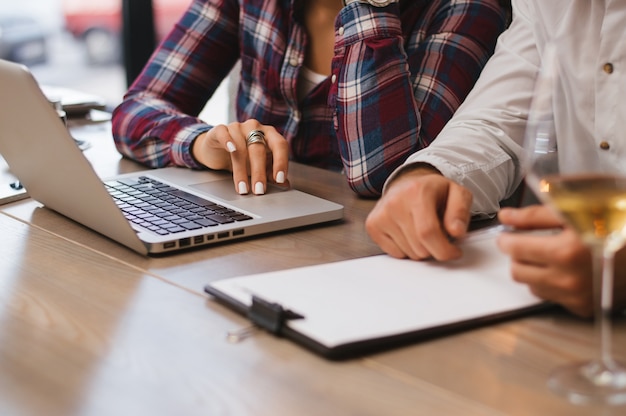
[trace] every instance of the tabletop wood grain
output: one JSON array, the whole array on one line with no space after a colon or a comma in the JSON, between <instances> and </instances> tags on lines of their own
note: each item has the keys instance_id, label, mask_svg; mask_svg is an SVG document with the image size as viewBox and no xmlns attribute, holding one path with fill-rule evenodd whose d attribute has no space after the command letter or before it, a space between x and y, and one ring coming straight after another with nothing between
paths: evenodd
<instances>
[{"instance_id":1,"label":"tabletop wood grain","mask_svg":"<svg viewBox=\"0 0 626 416\"><path fill-rule=\"evenodd\" d=\"M249 325L245 319L224 308L203 293L202 288L210 280L379 254L380 250L368 239L362 223L375 202L358 198L350 190L340 174L295 164L291 165L291 179L296 188L339 202L346 207L346 218L342 222L289 231L161 257L143 257L47 209L31 199L2 206L0 210L0 338L0 415L447 415L624 415L626 407L581 406L571 404L547 390L545 382L550 371L559 364L590 358L594 350L592 323L557 310L445 336L343 362L329 362L290 342L260 331L238 344L227 343L226 332ZM100 175L107 176L140 168L115 152L105 130L91 129L92 146L86 153ZM626 361L626 322L616 320L613 343L616 358Z\"/></svg>"}]
</instances>

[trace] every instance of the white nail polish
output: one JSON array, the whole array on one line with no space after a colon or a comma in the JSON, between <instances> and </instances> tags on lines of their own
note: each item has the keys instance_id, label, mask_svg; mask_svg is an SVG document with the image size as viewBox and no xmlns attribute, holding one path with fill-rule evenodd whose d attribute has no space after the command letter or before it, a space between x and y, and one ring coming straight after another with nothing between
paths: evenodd
<instances>
[{"instance_id":1,"label":"white nail polish","mask_svg":"<svg viewBox=\"0 0 626 416\"><path fill-rule=\"evenodd\" d=\"M283 171L279 171L276 176L276 182L281 184L285 182L285 175Z\"/></svg>"},{"instance_id":2,"label":"white nail polish","mask_svg":"<svg viewBox=\"0 0 626 416\"><path fill-rule=\"evenodd\" d=\"M260 195L264 194L265 192L264 188L263 183L259 182L256 182L254 190L255 194Z\"/></svg>"},{"instance_id":3,"label":"white nail polish","mask_svg":"<svg viewBox=\"0 0 626 416\"><path fill-rule=\"evenodd\" d=\"M229 141L226 145L227 146L227 150L231 153L236 151L236 147L235 147L234 143L233 143Z\"/></svg>"},{"instance_id":4,"label":"white nail polish","mask_svg":"<svg viewBox=\"0 0 626 416\"><path fill-rule=\"evenodd\" d=\"M247 194L248 192L247 185L244 181L240 181L238 184L238 190L239 194Z\"/></svg>"}]
</instances>

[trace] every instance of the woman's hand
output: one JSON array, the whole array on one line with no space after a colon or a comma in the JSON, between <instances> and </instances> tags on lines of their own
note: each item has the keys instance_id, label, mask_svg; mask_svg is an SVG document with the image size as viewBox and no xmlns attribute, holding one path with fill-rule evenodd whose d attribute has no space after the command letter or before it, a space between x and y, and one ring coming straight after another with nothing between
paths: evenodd
<instances>
[{"instance_id":1,"label":"woman's hand","mask_svg":"<svg viewBox=\"0 0 626 416\"><path fill-rule=\"evenodd\" d=\"M227 125L218 125L197 137L191 150L194 157L198 162L211 169L232 171L236 191L240 194L246 194L252 191L256 195L264 194L267 188L268 176L271 181L280 184L287 184L287 175L289 151L287 140L272 127L260 124L257 120L251 119L241 123L234 122ZM255 130L262 132L266 143L259 142L248 145L247 141L250 133Z\"/></svg>"}]
</instances>

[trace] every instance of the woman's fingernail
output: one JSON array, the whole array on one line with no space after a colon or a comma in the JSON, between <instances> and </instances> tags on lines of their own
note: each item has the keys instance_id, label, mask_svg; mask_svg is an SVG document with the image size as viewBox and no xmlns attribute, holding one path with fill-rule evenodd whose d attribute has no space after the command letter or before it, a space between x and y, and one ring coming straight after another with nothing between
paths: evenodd
<instances>
[{"instance_id":1,"label":"woman's fingernail","mask_svg":"<svg viewBox=\"0 0 626 416\"><path fill-rule=\"evenodd\" d=\"M283 171L279 171L276 176L276 182L281 184L285 182L285 174Z\"/></svg>"},{"instance_id":2,"label":"woman's fingernail","mask_svg":"<svg viewBox=\"0 0 626 416\"><path fill-rule=\"evenodd\" d=\"M239 194L247 194L248 192L247 185L244 181L240 181L238 184L238 190Z\"/></svg>"},{"instance_id":3,"label":"woman's fingernail","mask_svg":"<svg viewBox=\"0 0 626 416\"><path fill-rule=\"evenodd\" d=\"M258 195L261 195L265 193L264 187L263 183L259 182L258 181L255 185L254 189L254 193Z\"/></svg>"},{"instance_id":4,"label":"woman's fingernail","mask_svg":"<svg viewBox=\"0 0 626 416\"><path fill-rule=\"evenodd\" d=\"M235 152L236 150L236 148L233 142L230 141L226 143L227 148L230 153Z\"/></svg>"}]
</instances>

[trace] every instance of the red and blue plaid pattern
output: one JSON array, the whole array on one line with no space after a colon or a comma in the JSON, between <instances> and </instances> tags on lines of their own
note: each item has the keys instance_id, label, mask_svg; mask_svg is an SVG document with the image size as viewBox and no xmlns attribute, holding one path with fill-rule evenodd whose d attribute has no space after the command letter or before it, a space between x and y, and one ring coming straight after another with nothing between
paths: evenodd
<instances>
[{"instance_id":1,"label":"red and blue plaid pattern","mask_svg":"<svg viewBox=\"0 0 626 416\"><path fill-rule=\"evenodd\" d=\"M172 165L200 168L190 155L190 146L194 138L211 127L196 117L238 59L242 59L241 79L236 103L238 120L253 119L275 127L290 143L292 160L336 170L343 170L352 189L362 196L379 196L386 177L412 153L430 144L470 91L494 48L497 37L505 29L505 13L495 0L405 0L382 9L355 2L343 8L336 22L335 52L330 76L310 92L302 102L297 101L296 86L299 69L304 59L307 37L301 18L302 0L194 0L189 9L155 52L147 66L129 90L123 102L114 112L113 130L117 148L122 154L152 167Z\"/></svg>"}]
</instances>

